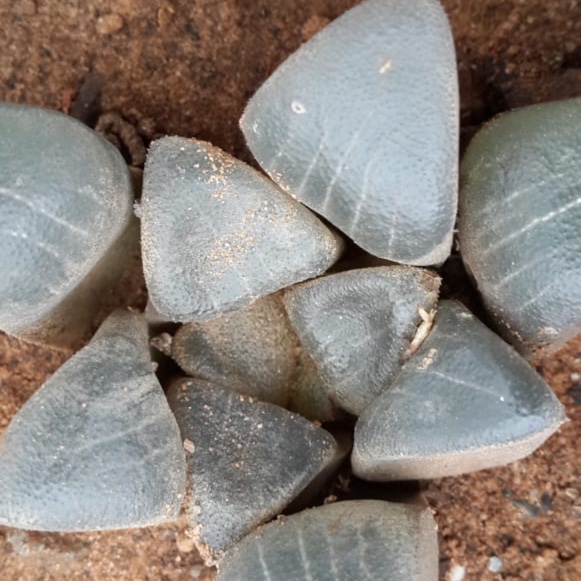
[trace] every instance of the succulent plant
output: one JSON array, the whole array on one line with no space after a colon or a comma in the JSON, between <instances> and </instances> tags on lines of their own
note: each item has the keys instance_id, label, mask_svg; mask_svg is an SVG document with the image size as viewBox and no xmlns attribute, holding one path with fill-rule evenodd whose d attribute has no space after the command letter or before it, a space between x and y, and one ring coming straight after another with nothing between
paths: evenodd
<instances>
[{"instance_id":1,"label":"succulent plant","mask_svg":"<svg viewBox=\"0 0 581 581\"><path fill-rule=\"evenodd\" d=\"M420 504L403 505L373 500L337 502L265 523L282 512L310 505L350 451L350 440L342 436L358 415L351 458L354 473L368 480L423 479L485 468L520 458L536 449L565 419L559 401L520 355L458 303L438 300L439 274L424 267L445 261L450 250L456 206L458 109L453 44L445 15L436 0L366 0L330 25L280 67L251 100L241 122L251 150L272 179L206 142L170 136L153 142L145 163L143 198L139 208L144 274L157 325L169 321L187 323L164 348L191 377L173 376L165 398L150 357L146 321L142 314L113 312L87 346L72 357L22 409L3 434L0 449L0 523L39 530L84 531L149 525L174 518L185 504L192 536L208 563L218 563L218 580L313 581L366 579L428 581L437 578L437 540L431 511ZM60 342L82 335L96 312L78 313L88 293L98 294L117 276L131 236L131 193L127 171L112 148L85 128L51 112L5 105L0 109L0 165L0 200L6 235L15 239L0 252L1 266L12 274L0 289L0 328L21 337ZM578 277L578 233L568 220L577 215L578 187L570 162L579 158L579 142L565 121L578 121L579 101L508 115L478 136L463 166L461 241L465 259L488 305L492 304L478 260L487 226L478 213L491 211L499 192L517 200L527 187L541 212L523 224L507 216L494 247L521 238L544 252L548 238L529 238L528 231L567 216L554 251L573 272L558 296L559 285L550 283L551 313L578 314L578 294L568 294ZM540 323L546 334L562 339L579 327L565 319L536 319L519 329L509 304L498 309L517 337L536 342ZM363 269L356 261L335 266L346 243L300 202L318 212L365 250L391 261ZM534 171L523 185L517 179L537 152L551 160L551 179L567 178L551 200ZM526 149L530 122L549 123L562 150L537 149L537 134ZM42 127L40 143L51 155L23 161L11 151L27 144L37 124ZM510 256L498 253L502 276L514 278ZM14 298L22 298L23 317L13 315ZM46 279L28 280L38 267ZM512 300L523 301L521 284ZM331 422L346 417L341 429Z\"/></svg>"},{"instance_id":2,"label":"succulent plant","mask_svg":"<svg viewBox=\"0 0 581 581\"><path fill-rule=\"evenodd\" d=\"M119 278L131 254L132 245L136 246L138 234L133 213L133 194L129 171L121 155L113 146L80 122L55 111L3 102L0 106L0 227L4 241L0 246L0 329L24 339L63 345L77 345L85 338L109 290Z\"/></svg>"},{"instance_id":3,"label":"succulent plant","mask_svg":"<svg viewBox=\"0 0 581 581\"><path fill-rule=\"evenodd\" d=\"M151 302L159 313L174 321L202 321L247 305L259 298L294 283L323 273L338 259L343 244L312 213L284 193L257 171L207 143L174 137L167 137L153 143L147 157L142 205L142 246L144 271Z\"/></svg>"},{"instance_id":4,"label":"succulent plant","mask_svg":"<svg viewBox=\"0 0 581 581\"><path fill-rule=\"evenodd\" d=\"M377 501L351 501L333 504L306 511L267 525L247 537L226 556L219 569L218 581L254 580L259 581L283 580L288 581L349 581L362 579L425 581L436 581L438 577L437 540L435 523L428 508Z\"/></svg>"},{"instance_id":5,"label":"succulent plant","mask_svg":"<svg viewBox=\"0 0 581 581\"><path fill-rule=\"evenodd\" d=\"M452 35L443 9L436 0L367 0L343 14L288 58L252 97L241 120L241 126L252 153L271 178L291 195L323 216L368 252L392 261L415 265L431 265L443 262L450 252L457 203L458 95L455 56Z\"/></svg>"},{"instance_id":6,"label":"succulent plant","mask_svg":"<svg viewBox=\"0 0 581 581\"><path fill-rule=\"evenodd\" d=\"M315 361L331 400L344 409L356 415L362 412L392 380L410 348L421 321L421 313L430 313L436 305L440 281L437 275L427 270L410 267L391 266L351 270L323 277L294 286L285 293L284 301L290 320L307 352Z\"/></svg>"},{"instance_id":7,"label":"succulent plant","mask_svg":"<svg viewBox=\"0 0 581 581\"><path fill-rule=\"evenodd\" d=\"M340 418L341 412L331 400L315 364L302 347L289 321L280 293L274 293L256 301L247 307L225 314L206 322L185 324L175 334L171 343L171 356L187 375L205 380L216 385L223 385L239 393L252 396L259 400L283 406L310 419L325 422Z\"/></svg>"},{"instance_id":8,"label":"succulent plant","mask_svg":"<svg viewBox=\"0 0 581 581\"><path fill-rule=\"evenodd\" d=\"M462 193L460 210L459 233L463 259L475 282L491 315L503 335L526 351L549 344L559 345L581 332L581 171L581 98L526 107L498 116L474 137L462 163Z\"/></svg>"},{"instance_id":9,"label":"succulent plant","mask_svg":"<svg viewBox=\"0 0 581 581\"><path fill-rule=\"evenodd\" d=\"M185 476L185 458L177 425L153 370L149 354L147 329L143 316L116 311L102 325L89 344L70 359L42 386L17 414L3 434L0 449L0 523L25 529L55 531L86 531L137 527L165 522L176 518L184 498Z\"/></svg>"},{"instance_id":10,"label":"succulent plant","mask_svg":"<svg viewBox=\"0 0 581 581\"><path fill-rule=\"evenodd\" d=\"M271 404L258 402L249 397L199 380L182 379L171 386L168 396L182 433L183 440L192 444L186 447L190 480L188 513L191 527L198 545L207 561L216 562L228 548L258 525L276 516L320 473L340 455L340 449L332 436L324 430L298 415Z\"/></svg>"},{"instance_id":11,"label":"succulent plant","mask_svg":"<svg viewBox=\"0 0 581 581\"><path fill-rule=\"evenodd\" d=\"M481 323L461 304L451 301L441 301L431 332L417 352L404 366L389 388L368 407L357 423L352 461L354 472L361 477L372 480L398 480L432 478L454 475L504 464L521 458L531 453L556 431L565 418L561 404L539 375L509 346Z\"/></svg>"}]
</instances>

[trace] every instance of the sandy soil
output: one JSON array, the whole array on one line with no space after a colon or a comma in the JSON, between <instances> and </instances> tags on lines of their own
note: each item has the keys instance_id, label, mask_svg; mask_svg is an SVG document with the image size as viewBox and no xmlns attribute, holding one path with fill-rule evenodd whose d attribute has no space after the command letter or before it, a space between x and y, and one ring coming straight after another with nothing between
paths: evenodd
<instances>
[{"instance_id":1,"label":"sandy soil","mask_svg":"<svg viewBox=\"0 0 581 581\"><path fill-rule=\"evenodd\" d=\"M139 0L0 0L0 99L46 106L91 117L101 113L117 113L108 128L123 135L125 155L139 163L139 152L118 119L127 121L147 140L157 132L205 138L244 159L251 160L236 123L248 98L276 66L308 37L356 2L352 0ZM532 457L505 468L432 482L426 493L438 519L441 541L441 578L449 581L476 580L578 581L581 577L581 462L576 446L581 437L581 341L580 337L555 354L535 363L565 405L571 421ZM456 37L461 86L463 137L466 143L476 127L499 111L540 101L581 95L581 2L577 0L444 0ZM96 581L213 579L212 571L203 568L181 521L173 525L134 531L87 534L39 534L0 527L0 577L1 581L80 580ZM24 344L0 335L0 432L23 403L70 354ZM141 305L143 295L134 279L132 289L121 289L123 302ZM103 91L100 104L93 103L92 82L86 82L88 74L97 75ZM78 103L87 107L79 114Z\"/></svg>"}]
</instances>

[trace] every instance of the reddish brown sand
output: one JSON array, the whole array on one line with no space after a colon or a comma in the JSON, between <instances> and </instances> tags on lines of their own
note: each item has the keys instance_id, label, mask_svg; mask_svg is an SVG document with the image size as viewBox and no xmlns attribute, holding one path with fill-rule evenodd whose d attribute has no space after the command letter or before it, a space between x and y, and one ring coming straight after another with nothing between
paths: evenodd
<instances>
[{"instance_id":1,"label":"reddish brown sand","mask_svg":"<svg viewBox=\"0 0 581 581\"><path fill-rule=\"evenodd\" d=\"M298 45L356 1L352 0L41 0L0 0L0 99L69 110L87 73L98 73L104 82L100 112L117 113L139 125L143 134L168 133L205 138L247 160L251 159L236 124L247 99L267 76ZM581 437L581 341L580 337L554 355L538 361L538 367L567 408L570 422L532 457L507 467L430 483L427 494L440 526L441 578L450 581L475 580L581 581L581 462L576 446ZM445 0L457 43L462 96L462 119L465 141L480 124L499 111L539 101L581 95L581 2L577 0ZM108 581L213 579L213 572L203 568L181 521L176 524L134 531L86 534L41 534L0 527L0 581ZM28 345L0 335L0 432L31 394L70 354ZM131 290L123 289L120 300L140 305L139 278ZM489 571L491 557L500 559L500 573Z\"/></svg>"}]
</instances>

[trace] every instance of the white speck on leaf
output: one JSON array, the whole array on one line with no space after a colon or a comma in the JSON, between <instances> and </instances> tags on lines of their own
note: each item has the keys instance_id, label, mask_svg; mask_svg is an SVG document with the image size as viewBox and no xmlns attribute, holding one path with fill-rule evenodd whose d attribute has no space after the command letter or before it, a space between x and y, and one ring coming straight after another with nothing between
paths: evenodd
<instances>
[{"instance_id":1,"label":"white speck on leaf","mask_svg":"<svg viewBox=\"0 0 581 581\"><path fill-rule=\"evenodd\" d=\"M392 66L392 60L390 59L386 61L385 61L381 67L380 66L379 72L380 74L384 74L390 70L391 70Z\"/></svg>"},{"instance_id":2,"label":"white speck on leaf","mask_svg":"<svg viewBox=\"0 0 581 581\"><path fill-rule=\"evenodd\" d=\"M302 114L306 113L307 110L304 104L299 101L295 100L291 102L291 107L292 111L296 114Z\"/></svg>"}]
</instances>

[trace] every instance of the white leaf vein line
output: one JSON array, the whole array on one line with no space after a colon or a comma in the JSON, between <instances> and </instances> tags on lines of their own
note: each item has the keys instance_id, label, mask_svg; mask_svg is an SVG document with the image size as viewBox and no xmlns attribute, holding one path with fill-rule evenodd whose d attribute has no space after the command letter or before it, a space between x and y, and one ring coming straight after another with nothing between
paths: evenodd
<instances>
[{"instance_id":1,"label":"white leaf vein line","mask_svg":"<svg viewBox=\"0 0 581 581\"><path fill-rule=\"evenodd\" d=\"M306 577L305 576L306 581L314 581L310 567L310 562L307 555L304 543L304 540L301 527L299 525L294 528L296 529L298 541Z\"/></svg>"},{"instance_id":2,"label":"white leaf vein line","mask_svg":"<svg viewBox=\"0 0 581 581\"><path fill-rule=\"evenodd\" d=\"M308 183L311 174L321 154L326 143L327 135L324 131L321 136L317 150L310 163L297 189L296 196L297 199L300 199Z\"/></svg>"},{"instance_id":3,"label":"white leaf vein line","mask_svg":"<svg viewBox=\"0 0 581 581\"><path fill-rule=\"evenodd\" d=\"M151 384L144 381L150 381L151 375L141 375L114 380L107 383L107 389L109 393L114 393L115 397L100 401L98 405L98 410L100 414L108 410L116 410L121 408L125 405L133 404L144 399L149 395L151 388ZM80 402L84 395L76 390L75 395ZM99 360L101 366L103 360ZM94 400L91 404L93 406Z\"/></svg>"},{"instance_id":4,"label":"white leaf vein line","mask_svg":"<svg viewBox=\"0 0 581 581\"><path fill-rule=\"evenodd\" d=\"M258 556L266 581L272 581L272 578L263 554L262 547L260 540L255 541L257 548Z\"/></svg>"},{"instance_id":5,"label":"white leaf vein line","mask_svg":"<svg viewBox=\"0 0 581 581\"><path fill-rule=\"evenodd\" d=\"M517 269L511 272L510 272L495 283L491 285L490 290L494 292L498 291L508 284L509 282L525 273L533 268L540 263L544 262L548 258L545 256L543 256L539 259L532 260L522 265Z\"/></svg>"},{"instance_id":6,"label":"white leaf vein line","mask_svg":"<svg viewBox=\"0 0 581 581\"><path fill-rule=\"evenodd\" d=\"M366 129L369 121L374 111L369 111L365 118L358 128L353 134L345 150L341 156L337 165L333 176L325 192L321 209L321 213L325 215L331 196L335 186L345 167L347 161L351 152L359 140L362 130Z\"/></svg>"},{"instance_id":7,"label":"white leaf vein line","mask_svg":"<svg viewBox=\"0 0 581 581\"><path fill-rule=\"evenodd\" d=\"M364 172L360 198L354 212L351 224L345 231L348 234L353 235L357 229L363 208L367 199L369 191L369 180L370 172L375 160L376 154L367 161Z\"/></svg>"},{"instance_id":8,"label":"white leaf vein line","mask_svg":"<svg viewBox=\"0 0 581 581\"><path fill-rule=\"evenodd\" d=\"M361 533L361 527L357 525L357 537L359 550L361 558L360 559L360 565L367 579L372 579L373 577L370 572L367 566L365 558L365 551L367 544L365 539Z\"/></svg>"},{"instance_id":9,"label":"white leaf vein line","mask_svg":"<svg viewBox=\"0 0 581 581\"><path fill-rule=\"evenodd\" d=\"M8 231L2 231L5 235L29 241L32 244L43 251L52 256L57 264L63 266L68 262L64 260L60 253L55 250L43 242L37 241L31 238L27 233L10 230Z\"/></svg>"},{"instance_id":10,"label":"white leaf vein line","mask_svg":"<svg viewBox=\"0 0 581 581\"><path fill-rule=\"evenodd\" d=\"M555 285L562 284L562 280L553 280L542 289L533 297L522 303L514 310L513 314L521 312L535 303L549 292Z\"/></svg>"},{"instance_id":11,"label":"white leaf vein line","mask_svg":"<svg viewBox=\"0 0 581 581\"><path fill-rule=\"evenodd\" d=\"M498 211L512 202L521 196L535 189L545 186L561 179L567 176L569 172L562 172L553 174L548 177L547 178L531 184L521 189L517 189L508 196L499 200L496 200L496 203L491 203L482 208L479 218L483 218L493 211Z\"/></svg>"},{"instance_id":12,"label":"white leaf vein line","mask_svg":"<svg viewBox=\"0 0 581 581\"><path fill-rule=\"evenodd\" d=\"M576 199L571 201L557 209L550 212L540 217L533 219L529 223L518 230L513 232L490 246L481 254L481 258L483 258L509 242L519 237L523 234L533 229L538 225L546 222L558 216L562 215L581 204L581 196Z\"/></svg>"},{"instance_id":13,"label":"white leaf vein line","mask_svg":"<svg viewBox=\"0 0 581 581\"><path fill-rule=\"evenodd\" d=\"M392 214L392 218L390 226L390 230L389 235L387 247L387 254L390 255L395 237L397 223L398 221L397 219L398 215L395 211Z\"/></svg>"},{"instance_id":14,"label":"white leaf vein line","mask_svg":"<svg viewBox=\"0 0 581 581\"><path fill-rule=\"evenodd\" d=\"M82 237L87 237L89 232L57 216L24 198L18 194L8 189L0 187L0 194L24 205L34 212L42 215Z\"/></svg>"},{"instance_id":15,"label":"white leaf vein line","mask_svg":"<svg viewBox=\"0 0 581 581\"><path fill-rule=\"evenodd\" d=\"M485 388L477 384L459 379L441 372L435 371L430 371L424 374L430 377L430 375L439 377L455 384L464 386L475 390L475 391L489 395L496 399L500 398L500 394L494 391Z\"/></svg>"},{"instance_id":16,"label":"white leaf vein line","mask_svg":"<svg viewBox=\"0 0 581 581\"><path fill-rule=\"evenodd\" d=\"M339 579L336 562L336 555L331 541L329 535L326 530L324 535L329 549L330 559L330 563L334 581L338 581Z\"/></svg>"},{"instance_id":17,"label":"white leaf vein line","mask_svg":"<svg viewBox=\"0 0 581 581\"><path fill-rule=\"evenodd\" d=\"M147 456L142 457L129 461L118 462L96 468L95 472L99 476L110 473L114 473L115 471L120 470L127 473L129 468L141 468L143 473L143 466L147 464L159 466L151 461L161 455L167 455L167 450L164 448L160 448L150 452Z\"/></svg>"},{"instance_id":18,"label":"white leaf vein line","mask_svg":"<svg viewBox=\"0 0 581 581\"><path fill-rule=\"evenodd\" d=\"M89 439L83 444L75 448L74 452L77 454L82 452L89 451L107 444L109 444L118 440L123 440L127 437L140 432L145 431L150 427L155 426L159 424L159 418L145 422L142 422L129 429L116 432L99 438Z\"/></svg>"}]
</instances>

